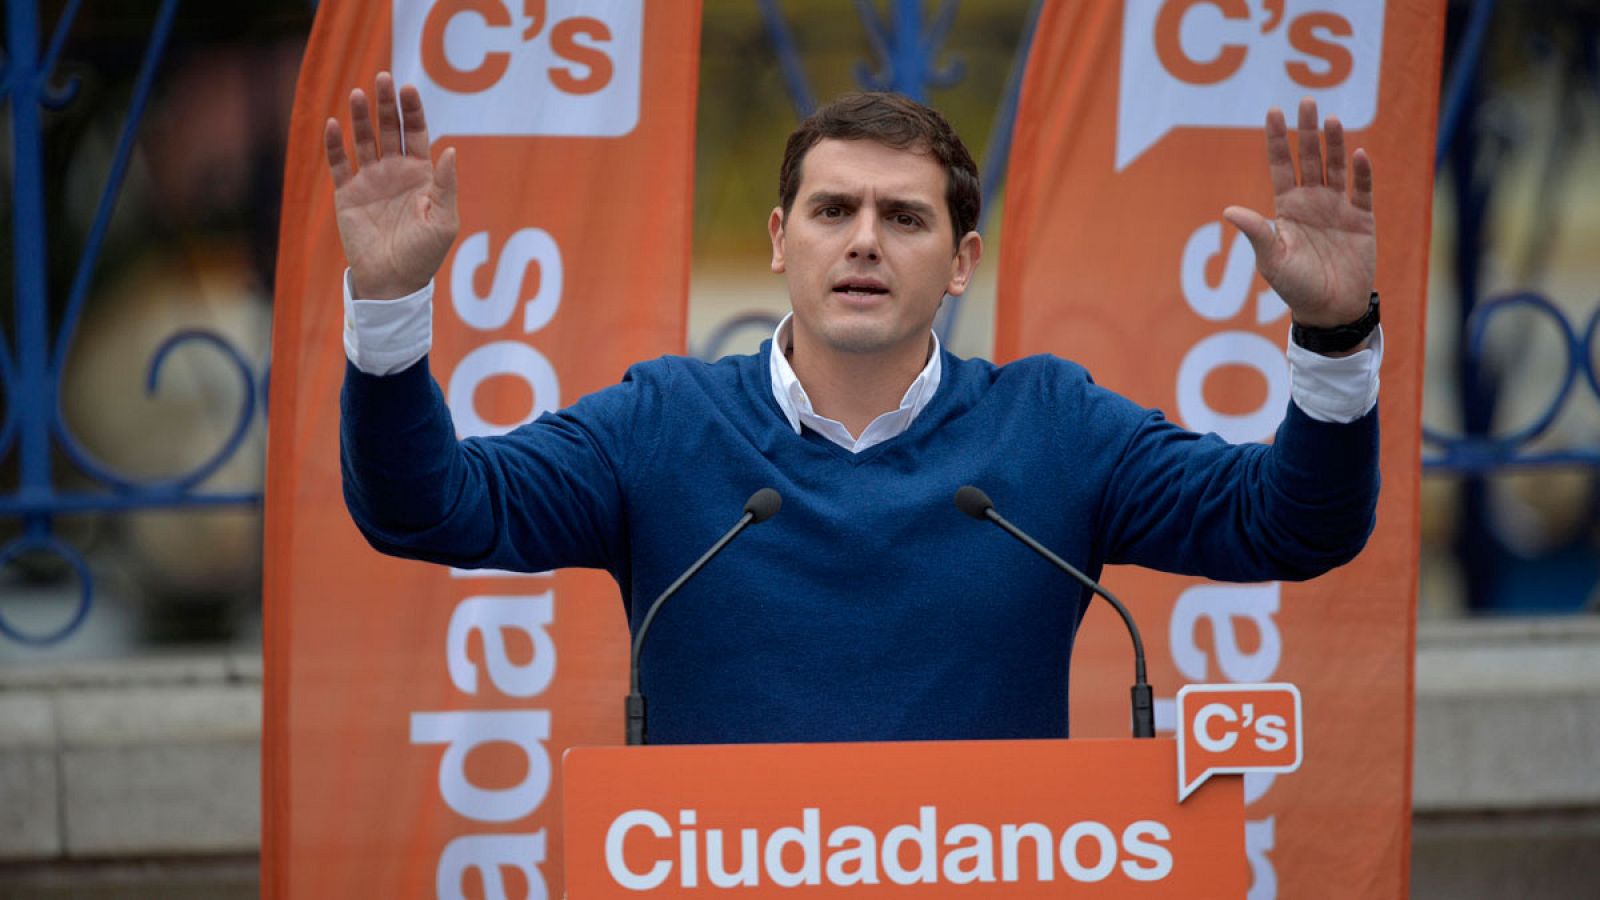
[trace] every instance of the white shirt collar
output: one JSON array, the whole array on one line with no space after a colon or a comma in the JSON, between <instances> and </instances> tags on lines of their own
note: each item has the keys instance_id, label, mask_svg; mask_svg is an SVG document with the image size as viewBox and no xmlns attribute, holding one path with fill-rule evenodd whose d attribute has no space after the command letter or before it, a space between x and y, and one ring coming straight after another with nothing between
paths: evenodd
<instances>
[{"instance_id":1,"label":"white shirt collar","mask_svg":"<svg viewBox=\"0 0 1600 900\"><path fill-rule=\"evenodd\" d=\"M936 393L942 374L942 349L936 332L932 334L932 351L925 366L907 389L897 409L881 414L871 422L859 437L853 437L841 423L817 414L805 390L785 355L792 346L792 312L779 323L772 337L769 368L773 395L789 424L798 435L805 425L846 450L858 453L906 432L915 418L928 404Z\"/></svg>"}]
</instances>

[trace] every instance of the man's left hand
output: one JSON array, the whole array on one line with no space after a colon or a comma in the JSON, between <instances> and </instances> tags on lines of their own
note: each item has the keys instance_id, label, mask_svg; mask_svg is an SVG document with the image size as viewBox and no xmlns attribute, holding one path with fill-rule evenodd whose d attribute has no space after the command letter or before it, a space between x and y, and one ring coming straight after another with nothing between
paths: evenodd
<instances>
[{"instance_id":1,"label":"man's left hand","mask_svg":"<svg viewBox=\"0 0 1600 900\"><path fill-rule=\"evenodd\" d=\"M1332 115L1327 120L1320 136L1316 103L1307 97L1298 105L1298 167L1290 152L1285 116L1277 107L1269 111L1266 122L1268 166L1274 191L1275 219L1270 221L1251 209L1230 205L1223 216L1243 232L1254 247L1258 270L1291 311L1295 322L1311 327L1334 327L1354 322L1365 314L1375 281L1376 255L1375 220L1372 209L1372 162L1364 150L1356 149L1347 167L1343 125Z\"/></svg>"}]
</instances>

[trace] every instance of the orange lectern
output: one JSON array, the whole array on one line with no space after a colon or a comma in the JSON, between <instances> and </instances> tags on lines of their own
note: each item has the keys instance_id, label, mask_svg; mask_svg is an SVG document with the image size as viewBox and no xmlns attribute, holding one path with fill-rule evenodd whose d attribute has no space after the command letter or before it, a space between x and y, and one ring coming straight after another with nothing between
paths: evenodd
<instances>
[{"instance_id":1,"label":"orange lectern","mask_svg":"<svg viewBox=\"0 0 1600 900\"><path fill-rule=\"evenodd\" d=\"M860 897L1042 897L1062 894L1103 897L1244 897L1248 883L1242 786L1238 777L1212 778L1179 803L1177 742L1170 739L1052 740L779 745L598 747L570 749L564 759L564 853L567 893L571 898L724 896Z\"/></svg>"}]
</instances>

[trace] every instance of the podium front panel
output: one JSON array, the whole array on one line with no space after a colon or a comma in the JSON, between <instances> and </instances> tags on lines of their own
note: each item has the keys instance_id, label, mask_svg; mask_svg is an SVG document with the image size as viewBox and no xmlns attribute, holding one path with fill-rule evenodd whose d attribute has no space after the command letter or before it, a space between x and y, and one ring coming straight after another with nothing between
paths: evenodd
<instances>
[{"instance_id":1,"label":"podium front panel","mask_svg":"<svg viewBox=\"0 0 1600 900\"><path fill-rule=\"evenodd\" d=\"M716 896L732 890L748 896L851 897L1036 897L1063 894L1100 897L1244 897L1248 882L1240 779L1215 778L1179 805L1176 798L1176 744L1171 740L1073 740L575 748L565 755L565 866L569 895L575 898Z\"/></svg>"}]
</instances>

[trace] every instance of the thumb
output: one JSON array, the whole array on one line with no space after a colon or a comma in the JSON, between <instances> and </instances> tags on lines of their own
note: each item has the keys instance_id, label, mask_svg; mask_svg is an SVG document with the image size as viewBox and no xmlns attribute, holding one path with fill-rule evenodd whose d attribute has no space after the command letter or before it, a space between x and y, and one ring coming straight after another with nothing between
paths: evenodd
<instances>
[{"instance_id":1,"label":"thumb","mask_svg":"<svg viewBox=\"0 0 1600 900\"><path fill-rule=\"evenodd\" d=\"M1224 219L1240 230L1253 247L1259 268L1273 259L1277 251L1277 234L1272 222L1253 210L1239 206L1229 206L1223 212Z\"/></svg>"}]
</instances>

